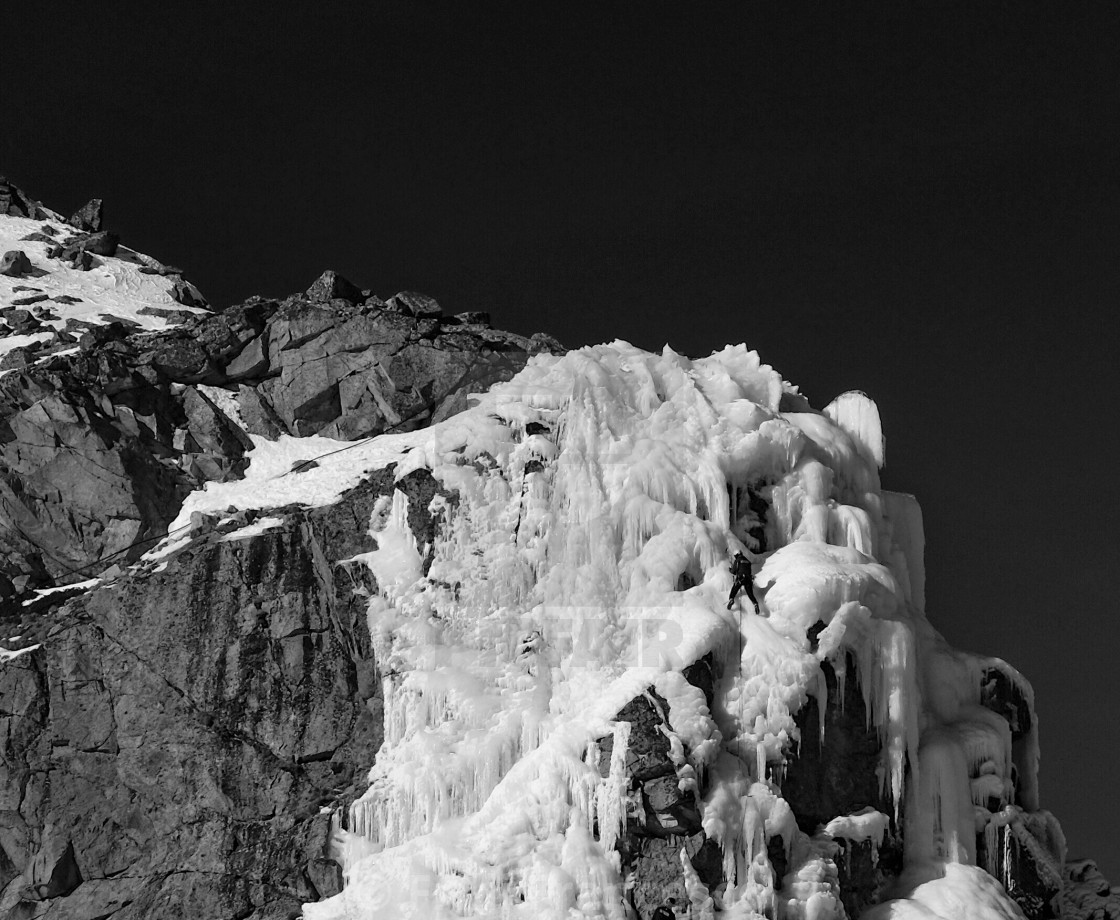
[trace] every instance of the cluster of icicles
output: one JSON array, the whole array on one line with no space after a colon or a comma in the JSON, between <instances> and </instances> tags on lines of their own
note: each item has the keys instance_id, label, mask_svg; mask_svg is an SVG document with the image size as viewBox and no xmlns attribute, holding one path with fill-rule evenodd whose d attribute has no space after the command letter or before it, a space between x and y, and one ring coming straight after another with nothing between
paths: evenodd
<instances>
[{"instance_id":1,"label":"cluster of icicles","mask_svg":"<svg viewBox=\"0 0 1120 920\"><path fill-rule=\"evenodd\" d=\"M702 795L703 831L723 848L725 886L709 893L682 854L692 917L842 917L831 836L880 841L906 798L906 861L973 863L982 803L1010 803L1013 760L1019 774L1020 798L1035 808L1033 743L1013 755L1007 723L979 705L980 670L996 663L951 651L924 619L922 517L914 499L880 489L883 442L877 409L865 395L848 393L820 412L742 345L693 362L667 349L658 356L619 342L557 357L542 356L463 414L416 435L396 474L427 468L444 490L425 511L440 522L434 546L417 546L403 491L381 500L370 524L378 548L362 556L380 586L369 607L369 626L384 677L384 741L365 793L335 837L347 884L340 896L304 908L308 920L423 917L625 918L623 869L616 844L626 825L625 754L629 724L614 719L628 701L652 686L669 704L670 738L680 781ZM883 739L882 783L896 806L894 815L843 816L814 838L800 832L771 772L799 742L793 716L812 695L826 708L821 661L842 662L852 655L869 718ZM724 608L732 581L728 558L740 549L757 555L756 584L762 610ZM712 708L679 671L710 652L721 674ZM786 846L789 871L779 893L766 845L777 834ZM613 737L611 765L601 776L598 739ZM812 649L806 634L819 621L826 624Z\"/></svg>"}]
</instances>

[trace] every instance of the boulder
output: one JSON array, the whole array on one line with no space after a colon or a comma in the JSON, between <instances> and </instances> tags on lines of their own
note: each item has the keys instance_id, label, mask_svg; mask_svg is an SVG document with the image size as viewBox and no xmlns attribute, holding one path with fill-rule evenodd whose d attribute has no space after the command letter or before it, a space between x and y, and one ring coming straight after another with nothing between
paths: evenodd
<instances>
[{"instance_id":1,"label":"boulder","mask_svg":"<svg viewBox=\"0 0 1120 920\"><path fill-rule=\"evenodd\" d=\"M21 325L31 320L32 316L31 312L25 309L14 305L0 309L0 317L3 317L10 325L15 326Z\"/></svg>"},{"instance_id":2,"label":"boulder","mask_svg":"<svg viewBox=\"0 0 1120 920\"><path fill-rule=\"evenodd\" d=\"M209 304L197 287L183 279L178 278L172 287L171 296L177 302L189 307L204 307Z\"/></svg>"},{"instance_id":3,"label":"boulder","mask_svg":"<svg viewBox=\"0 0 1120 920\"><path fill-rule=\"evenodd\" d=\"M13 193L14 187L10 185L5 177L0 174L0 214L5 215L14 214L14 216L27 216L17 211L13 211Z\"/></svg>"},{"instance_id":4,"label":"boulder","mask_svg":"<svg viewBox=\"0 0 1120 920\"><path fill-rule=\"evenodd\" d=\"M155 341L149 359L152 367L172 381L188 383L199 382L209 377L214 371L209 355L204 347L193 337L186 334L182 334L172 337L160 338Z\"/></svg>"},{"instance_id":5,"label":"boulder","mask_svg":"<svg viewBox=\"0 0 1120 920\"><path fill-rule=\"evenodd\" d=\"M72 268L81 271L88 271L100 265L100 262L94 258L92 254L84 250L80 250L73 253L69 260Z\"/></svg>"},{"instance_id":6,"label":"boulder","mask_svg":"<svg viewBox=\"0 0 1120 920\"><path fill-rule=\"evenodd\" d=\"M247 434L218 408L213 401L195 387L186 387L183 393L183 408L186 415L187 429L199 451L213 455L218 461L239 472L243 465L237 463L246 451L251 450L253 445Z\"/></svg>"},{"instance_id":7,"label":"boulder","mask_svg":"<svg viewBox=\"0 0 1120 920\"><path fill-rule=\"evenodd\" d=\"M41 330L41 323L38 318L24 310L19 310L20 318L9 317L8 323L16 334L24 335L28 335Z\"/></svg>"},{"instance_id":8,"label":"boulder","mask_svg":"<svg viewBox=\"0 0 1120 920\"><path fill-rule=\"evenodd\" d=\"M39 220L51 219L57 216L43 208L41 204L33 199L5 177L0 174L0 214Z\"/></svg>"},{"instance_id":9,"label":"boulder","mask_svg":"<svg viewBox=\"0 0 1120 920\"><path fill-rule=\"evenodd\" d=\"M250 341L244 349L226 365L224 372L227 379L231 381L236 381L246 378L263 376L267 371L269 367L268 355L265 346L264 337L259 335Z\"/></svg>"},{"instance_id":10,"label":"boulder","mask_svg":"<svg viewBox=\"0 0 1120 920\"><path fill-rule=\"evenodd\" d=\"M39 356L38 352L42 349L42 344L38 342L33 342L26 345L12 348L0 356L0 371L22 368L34 363Z\"/></svg>"},{"instance_id":11,"label":"boulder","mask_svg":"<svg viewBox=\"0 0 1120 920\"><path fill-rule=\"evenodd\" d=\"M119 244L119 236L111 231L98 231L83 239L79 244L83 251L102 256L110 257L116 255Z\"/></svg>"},{"instance_id":12,"label":"boulder","mask_svg":"<svg viewBox=\"0 0 1120 920\"><path fill-rule=\"evenodd\" d=\"M442 309L436 300L426 295L414 292L400 292L387 300L386 309L418 317L440 317L443 313Z\"/></svg>"},{"instance_id":13,"label":"boulder","mask_svg":"<svg viewBox=\"0 0 1120 920\"><path fill-rule=\"evenodd\" d=\"M32 272L32 264L26 255L21 250L12 250L4 253L0 260L0 274L12 277L22 277Z\"/></svg>"},{"instance_id":14,"label":"boulder","mask_svg":"<svg viewBox=\"0 0 1120 920\"><path fill-rule=\"evenodd\" d=\"M361 303L364 299L362 291L345 278L332 270L327 270L306 290L305 297L313 303L322 303L337 299L341 299L354 304Z\"/></svg>"},{"instance_id":15,"label":"boulder","mask_svg":"<svg viewBox=\"0 0 1120 920\"><path fill-rule=\"evenodd\" d=\"M285 363L292 364L301 363L304 357L309 357L313 353L309 351L304 355L295 354L283 356L283 352L295 351L339 324L339 314L326 306L290 301L284 304L271 319L267 328L269 360L272 365L278 367ZM323 351L319 350L315 354L321 355Z\"/></svg>"},{"instance_id":16,"label":"boulder","mask_svg":"<svg viewBox=\"0 0 1120 920\"><path fill-rule=\"evenodd\" d=\"M566 350L562 344L554 337L548 334L539 332L534 334L529 338L528 353L532 355L545 353L548 354L563 354Z\"/></svg>"},{"instance_id":17,"label":"boulder","mask_svg":"<svg viewBox=\"0 0 1120 920\"><path fill-rule=\"evenodd\" d=\"M172 266L157 263L155 264L145 264L139 268L140 273L164 276L175 275L181 275L184 273L182 269Z\"/></svg>"},{"instance_id":18,"label":"boulder","mask_svg":"<svg viewBox=\"0 0 1120 920\"><path fill-rule=\"evenodd\" d=\"M490 326L490 313L481 311L468 311L456 314L451 318L459 324L472 325Z\"/></svg>"},{"instance_id":19,"label":"boulder","mask_svg":"<svg viewBox=\"0 0 1120 920\"><path fill-rule=\"evenodd\" d=\"M119 341L128 334L127 328L121 322L95 323L88 323L72 319L67 321L66 330L76 332L81 349L85 351L89 351L107 343Z\"/></svg>"},{"instance_id":20,"label":"boulder","mask_svg":"<svg viewBox=\"0 0 1120 920\"><path fill-rule=\"evenodd\" d=\"M24 297L15 299L11 302L13 306L26 306L50 300L49 295L43 294L35 294Z\"/></svg>"},{"instance_id":21,"label":"boulder","mask_svg":"<svg viewBox=\"0 0 1120 920\"><path fill-rule=\"evenodd\" d=\"M87 269L92 265L98 264L91 260L92 254L107 257L116 256L119 245L119 236L109 231L101 231L94 233L85 233L69 239L48 249L47 253L49 257L71 262L77 267Z\"/></svg>"},{"instance_id":22,"label":"boulder","mask_svg":"<svg viewBox=\"0 0 1120 920\"><path fill-rule=\"evenodd\" d=\"M269 303L256 303L231 307L215 315L191 314L189 323L191 336L205 349L214 363L223 364L243 350L249 343L256 340L264 329L267 317L272 313L273 305Z\"/></svg>"},{"instance_id":23,"label":"boulder","mask_svg":"<svg viewBox=\"0 0 1120 920\"><path fill-rule=\"evenodd\" d=\"M168 320L169 324L178 325L184 324L195 318L196 314L192 311L172 308L166 308L150 306L145 306L136 311L141 315L147 315L158 316ZM54 298L56 301L60 298Z\"/></svg>"},{"instance_id":24,"label":"boulder","mask_svg":"<svg viewBox=\"0 0 1120 920\"><path fill-rule=\"evenodd\" d=\"M94 198L73 214L66 222L80 231L89 232L96 232L102 230L103 214L103 204L102 199Z\"/></svg>"},{"instance_id":25,"label":"boulder","mask_svg":"<svg viewBox=\"0 0 1120 920\"><path fill-rule=\"evenodd\" d=\"M274 441L287 431L286 426L267 400L263 398L258 390L250 386L243 384L239 387L238 402L242 420L248 433L265 437Z\"/></svg>"}]
</instances>

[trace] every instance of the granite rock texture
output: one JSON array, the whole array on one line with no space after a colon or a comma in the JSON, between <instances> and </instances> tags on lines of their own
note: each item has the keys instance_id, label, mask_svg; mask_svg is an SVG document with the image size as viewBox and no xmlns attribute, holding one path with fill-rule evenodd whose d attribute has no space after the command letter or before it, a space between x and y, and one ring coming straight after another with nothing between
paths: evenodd
<instances>
[{"instance_id":1,"label":"granite rock texture","mask_svg":"<svg viewBox=\"0 0 1120 920\"><path fill-rule=\"evenodd\" d=\"M331 808L341 811L364 790L364 775L381 742L381 684L364 620L371 584L344 565L332 564L373 548L367 524L376 500L395 489L392 468L380 471L331 507L281 510L284 524L253 536L237 536L250 515L204 528L192 542L162 562L145 562L41 615L43 645L0 668L0 737L0 915L7 918L192 917L298 917L301 903L338 892L342 876L330 853ZM420 495L427 485L415 476L399 487Z\"/></svg>"}]
</instances>

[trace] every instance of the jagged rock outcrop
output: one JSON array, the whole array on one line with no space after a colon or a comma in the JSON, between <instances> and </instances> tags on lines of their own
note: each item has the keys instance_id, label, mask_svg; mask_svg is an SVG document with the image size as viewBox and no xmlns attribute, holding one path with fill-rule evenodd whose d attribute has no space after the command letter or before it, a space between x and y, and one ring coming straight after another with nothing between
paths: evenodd
<instances>
[{"instance_id":1,"label":"jagged rock outcrop","mask_svg":"<svg viewBox=\"0 0 1120 920\"><path fill-rule=\"evenodd\" d=\"M9 215L34 219L47 219L58 216L44 208L40 202L33 199L17 186L9 181L6 176L0 175L0 215Z\"/></svg>"},{"instance_id":2,"label":"jagged rock outcrop","mask_svg":"<svg viewBox=\"0 0 1120 920\"><path fill-rule=\"evenodd\" d=\"M1065 865L1061 903L1061 916L1067 920L1120 920L1120 887L1113 887L1102 874L1094 861L1089 859L1069 860Z\"/></svg>"},{"instance_id":3,"label":"jagged rock outcrop","mask_svg":"<svg viewBox=\"0 0 1120 920\"><path fill-rule=\"evenodd\" d=\"M186 315L182 324L165 332L147 333L119 324L72 327L80 335L78 353L23 361L0 382L0 592L12 596L60 580L93 573L99 560L132 562L164 533L186 494L203 483L241 475L250 434L266 436L317 434L347 440L412 429L445 418L466 407L467 394L511 377L534 352L558 350L559 344L545 336L526 338L449 318L424 317L337 297L325 302L295 296L282 302L257 298L210 315Z\"/></svg>"},{"instance_id":4,"label":"jagged rock outcrop","mask_svg":"<svg viewBox=\"0 0 1120 920\"><path fill-rule=\"evenodd\" d=\"M363 302L366 298L356 286L333 270L327 270L307 290L305 295L308 300L315 303L327 303L336 299L341 299L354 304Z\"/></svg>"},{"instance_id":5,"label":"jagged rock outcrop","mask_svg":"<svg viewBox=\"0 0 1120 920\"><path fill-rule=\"evenodd\" d=\"M640 918L654 917L658 910L673 912L690 903L681 855L682 849L691 867L709 891L716 891L724 881L722 852L704 833L695 792L681 788L678 766L670 755L672 734L667 703L652 687L626 704L615 718L629 724L624 771L629 792L627 799L626 830L618 845L623 869L628 880L629 902ZM684 670L685 679L703 691L710 707L715 679L709 655ZM608 777L614 745L612 735L599 739L599 774Z\"/></svg>"}]
</instances>

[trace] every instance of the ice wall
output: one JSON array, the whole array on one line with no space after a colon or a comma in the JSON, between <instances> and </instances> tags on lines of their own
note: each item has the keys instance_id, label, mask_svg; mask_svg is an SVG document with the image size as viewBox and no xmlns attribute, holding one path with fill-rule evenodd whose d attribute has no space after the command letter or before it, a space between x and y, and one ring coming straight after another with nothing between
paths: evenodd
<instances>
[{"instance_id":1,"label":"ice wall","mask_svg":"<svg viewBox=\"0 0 1120 920\"><path fill-rule=\"evenodd\" d=\"M1017 753L1006 718L985 707L981 687L991 662L952 651L926 620L921 512L913 497L881 491L884 436L875 403L851 392L816 413L755 353L737 345L695 362L666 349L658 355L617 343L539 358L457 418L394 442L398 477L425 468L458 502L423 509L443 521L433 545L417 546L407 525L410 510L402 493L376 510L369 527L379 547L365 559L380 586L369 607L369 627L383 671L386 737L364 794L335 841L348 883L342 895L305 908L308 920L416 916L625 917L623 869L617 844L627 827L626 726L615 718L629 700L653 687L671 701L670 735L679 782L701 795L704 831L724 853L724 884L710 893L686 871L693 916L842 917L833 840L862 823L842 814L813 837L798 829L780 788L781 765L800 741L794 716L811 696L823 702L822 663L854 659L866 711L881 741L880 784L894 812L873 819L905 832L907 864L924 868L974 865L977 836L1002 808L1037 808L1030 738ZM720 676L711 710L679 676L682 668L711 653ZM730 557L739 550L753 558L758 610L743 596L729 609ZM776 836L783 840L785 885L767 851ZM598 739L613 739L609 770L599 770Z\"/></svg>"}]
</instances>

